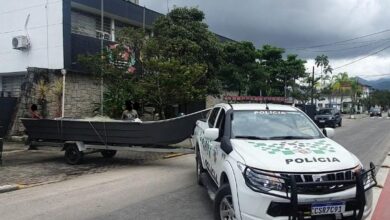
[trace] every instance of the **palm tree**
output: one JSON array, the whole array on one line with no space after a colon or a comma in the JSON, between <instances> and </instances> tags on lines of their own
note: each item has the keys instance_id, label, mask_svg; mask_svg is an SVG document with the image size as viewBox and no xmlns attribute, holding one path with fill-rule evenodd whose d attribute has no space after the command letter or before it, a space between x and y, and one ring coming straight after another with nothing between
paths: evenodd
<instances>
[{"instance_id":1,"label":"palm tree","mask_svg":"<svg viewBox=\"0 0 390 220\"><path fill-rule=\"evenodd\" d=\"M357 102L358 96L359 98L362 92L362 86L358 83L356 79L351 79L350 82L351 82L350 93L351 98L352 102L352 107L353 111L355 110L355 106Z\"/></svg>"},{"instance_id":2,"label":"palm tree","mask_svg":"<svg viewBox=\"0 0 390 220\"><path fill-rule=\"evenodd\" d=\"M327 56L323 54L318 56L315 59L315 64L316 66L321 68L321 76L322 78L324 73L325 74L325 78L323 78L323 85L321 86L324 86L325 82L325 80L330 79L327 76L328 73L332 74L333 69L329 64L328 56Z\"/></svg>"},{"instance_id":3,"label":"palm tree","mask_svg":"<svg viewBox=\"0 0 390 220\"><path fill-rule=\"evenodd\" d=\"M343 73L339 73L338 75L334 76L334 83L332 86L333 93L334 93L340 96L340 102L342 108L343 103L344 95L347 95L350 89L351 80L350 79L348 75L349 74L345 72Z\"/></svg>"}]
</instances>

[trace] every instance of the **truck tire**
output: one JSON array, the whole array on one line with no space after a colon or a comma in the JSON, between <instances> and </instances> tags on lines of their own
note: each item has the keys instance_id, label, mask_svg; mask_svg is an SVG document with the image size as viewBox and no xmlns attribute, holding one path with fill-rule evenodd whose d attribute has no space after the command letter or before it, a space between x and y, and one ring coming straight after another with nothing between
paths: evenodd
<instances>
[{"instance_id":1,"label":"truck tire","mask_svg":"<svg viewBox=\"0 0 390 220\"><path fill-rule=\"evenodd\" d=\"M340 120L339 124L338 122L339 127L342 127L342 120Z\"/></svg>"},{"instance_id":2,"label":"truck tire","mask_svg":"<svg viewBox=\"0 0 390 220\"><path fill-rule=\"evenodd\" d=\"M72 145L68 145L65 149L65 159L68 164L72 165L76 165L81 163L83 159L84 155L84 154L81 150L80 152L76 144L70 144Z\"/></svg>"},{"instance_id":3,"label":"truck tire","mask_svg":"<svg viewBox=\"0 0 390 220\"><path fill-rule=\"evenodd\" d=\"M205 170L202 165L201 158L199 150L199 147L196 152L196 169L197 181L198 185L203 186L203 184L201 180L201 176L205 171Z\"/></svg>"},{"instance_id":4,"label":"truck tire","mask_svg":"<svg viewBox=\"0 0 390 220\"><path fill-rule=\"evenodd\" d=\"M232 196L231 193L230 185L229 184L225 184L220 187L221 188L217 191L214 204L214 218L215 220L236 219L235 214Z\"/></svg>"},{"instance_id":5,"label":"truck tire","mask_svg":"<svg viewBox=\"0 0 390 220\"><path fill-rule=\"evenodd\" d=\"M104 158L112 158L116 155L117 151L115 150L105 150L101 151L101 153Z\"/></svg>"}]
</instances>

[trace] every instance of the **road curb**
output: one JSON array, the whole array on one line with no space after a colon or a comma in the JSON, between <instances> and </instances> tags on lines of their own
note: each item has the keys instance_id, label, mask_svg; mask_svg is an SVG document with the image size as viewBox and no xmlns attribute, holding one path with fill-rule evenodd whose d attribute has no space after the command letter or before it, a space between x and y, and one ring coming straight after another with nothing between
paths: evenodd
<instances>
[{"instance_id":1,"label":"road curb","mask_svg":"<svg viewBox=\"0 0 390 220\"><path fill-rule=\"evenodd\" d=\"M375 211L382 191L385 183L387 179L388 175L390 171L390 162L389 164L390 158L390 152L389 152L386 157L377 173L376 172L377 182L377 186L372 189L373 191L373 199L372 210L370 214L367 218L366 220L371 220L372 217Z\"/></svg>"},{"instance_id":2,"label":"road curb","mask_svg":"<svg viewBox=\"0 0 390 220\"><path fill-rule=\"evenodd\" d=\"M21 188L19 185L2 185L4 186L0 186L0 193L4 193L17 190Z\"/></svg>"}]
</instances>

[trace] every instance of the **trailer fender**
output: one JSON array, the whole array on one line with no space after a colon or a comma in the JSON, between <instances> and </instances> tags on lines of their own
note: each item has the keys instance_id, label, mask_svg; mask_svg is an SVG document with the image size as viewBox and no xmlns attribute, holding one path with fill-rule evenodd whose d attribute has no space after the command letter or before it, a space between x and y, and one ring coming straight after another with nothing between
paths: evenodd
<instances>
[{"instance_id":1,"label":"trailer fender","mask_svg":"<svg viewBox=\"0 0 390 220\"><path fill-rule=\"evenodd\" d=\"M79 151L83 152L87 150L86 149L84 142L80 141L66 141L63 148L62 149L63 152L67 147L67 146L71 145L75 145L77 146Z\"/></svg>"}]
</instances>

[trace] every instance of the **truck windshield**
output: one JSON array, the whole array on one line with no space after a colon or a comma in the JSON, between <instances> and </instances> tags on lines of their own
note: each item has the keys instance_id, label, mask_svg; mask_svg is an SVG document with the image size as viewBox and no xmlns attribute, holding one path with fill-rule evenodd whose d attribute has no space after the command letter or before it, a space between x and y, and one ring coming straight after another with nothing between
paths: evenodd
<instances>
[{"instance_id":1,"label":"truck windshield","mask_svg":"<svg viewBox=\"0 0 390 220\"><path fill-rule=\"evenodd\" d=\"M253 139L268 140L295 139L307 139L322 138L324 137L315 125L305 115L300 112L290 111L236 111L233 113L232 128L232 138L239 138Z\"/></svg>"}]
</instances>

